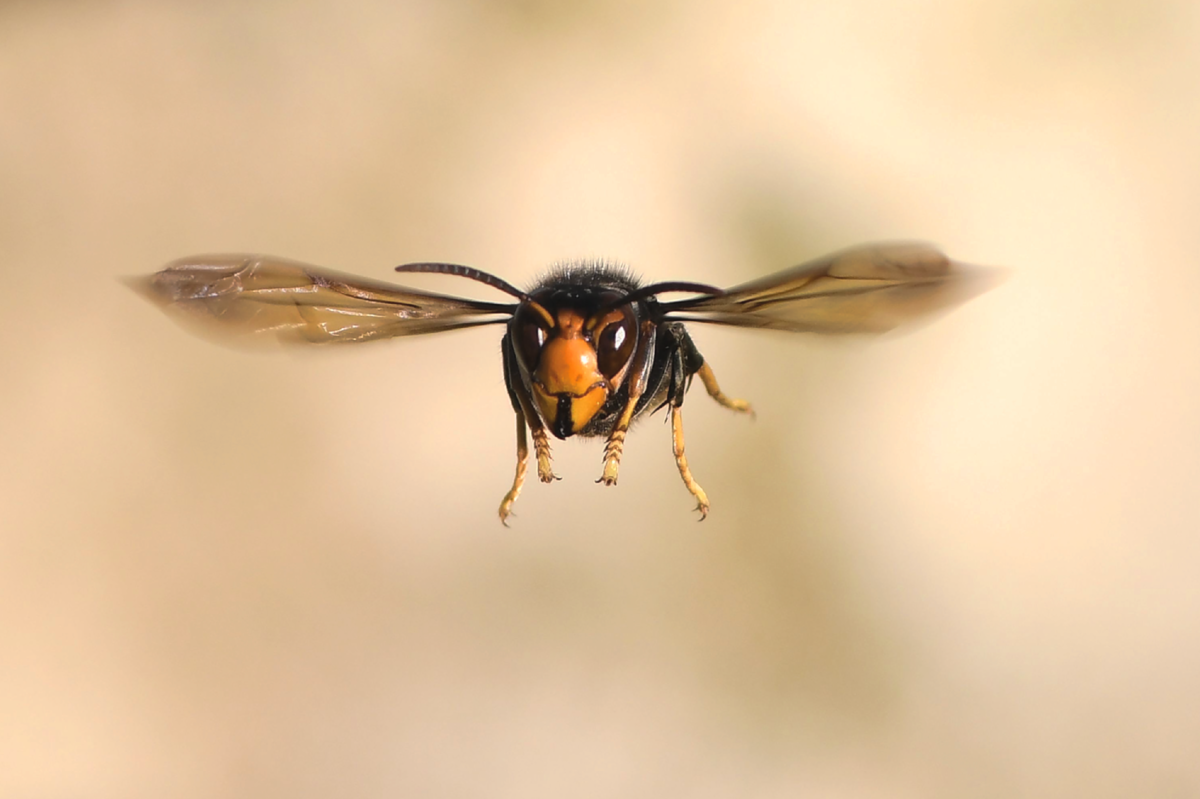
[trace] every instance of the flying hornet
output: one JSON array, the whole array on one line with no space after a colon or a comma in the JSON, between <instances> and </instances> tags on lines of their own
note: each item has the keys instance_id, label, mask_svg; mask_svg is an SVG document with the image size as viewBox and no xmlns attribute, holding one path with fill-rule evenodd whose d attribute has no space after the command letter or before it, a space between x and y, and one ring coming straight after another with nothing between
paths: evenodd
<instances>
[{"instance_id":1,"label":"flying hornet","mask_svg":"<svg viewBox=\"0 0 1200 799\"><path fill-rule=\"evenodd\" d=\"M740 413L753 413L748 402L727 396L686 330L691 322L809 333L880 333L966 300L988 287L991 272L953 262L935 248L917 243L886 243L855 247L728 289L683 280L643 284L624 267L584 260L555 266L527 291L474 267L445 263L410 263L395 268L400 273L433 273L475 280L511 297L511 302L488 302L403 287L270 256L251 254L202 255L176 260L155 274L130 281L138 291L178 318L210 330L310 344L347 343L419 335L493 324L507 326L501 344L505 384L516 419L516 467L512 485L499 504L499 517L505 525L527 476L531 437L540 481L554 482L549 438L604 438L603 469L597 483L616 485L627 433L634 420L668 407L675 462L703 520L710 508L708 496L693 476L685 454L681 406L695 376L718 404Z\"/></svg>"}]
</instances>

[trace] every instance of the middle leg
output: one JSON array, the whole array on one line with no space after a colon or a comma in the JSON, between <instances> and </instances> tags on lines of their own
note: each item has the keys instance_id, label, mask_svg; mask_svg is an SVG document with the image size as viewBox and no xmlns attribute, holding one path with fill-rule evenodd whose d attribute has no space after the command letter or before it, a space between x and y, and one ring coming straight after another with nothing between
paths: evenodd
<instances>
[{"instance_id":1,"label":"middle leg","mask_svg":"<svg viewBox=\"0 0 1200 799\"><path fill-rule=\"evenodd\" d=\"M512 513L512 507L520 493L524 483L527 471L529 450L526 432L526 420L519 408L516 414L517 436L517 462L514 479L511 487L501 502L499 509L500 521L507 527L507 517Z\"/></svg>"}]
</instances>

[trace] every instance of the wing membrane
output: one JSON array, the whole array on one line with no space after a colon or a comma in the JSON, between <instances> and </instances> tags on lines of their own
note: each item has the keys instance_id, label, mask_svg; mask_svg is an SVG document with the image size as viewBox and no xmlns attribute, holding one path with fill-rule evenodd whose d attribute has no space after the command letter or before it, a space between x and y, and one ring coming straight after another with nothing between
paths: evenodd
<instances>
[{"instance_id":1,"label":"wing membrane","mask_svg":"<svg viewBox=\"0 0 1200 799\"><path fill-rule=\"evenodd\" d=\"M998 271L955 263L930 245L910 243L889 243L855 247L730 289L719 295L663 304L672 319L801 332L842 333L867 332L876 334L956 305L991 287Z\"/></svg>"},{"instance_id":2,"label":"wing membrane","mask_svg":"<svg viewBox=\"0 0 1200 799\"><path fill-rule=\"evenodd\" d=\"M234 334L248 339L275 338L287 342L327 343L353 342L429 333L506 321L516 306L490 303L420 291L346 275L279 258L245 254L194 256L172 262L156 274L130 281L134 288L184 324L215 335Z\"/></svg>"}]
</instances>

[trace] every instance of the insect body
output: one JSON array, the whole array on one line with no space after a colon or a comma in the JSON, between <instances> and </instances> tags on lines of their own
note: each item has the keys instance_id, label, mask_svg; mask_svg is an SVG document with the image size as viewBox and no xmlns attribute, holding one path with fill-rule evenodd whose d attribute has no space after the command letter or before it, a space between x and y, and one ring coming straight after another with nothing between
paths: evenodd
<instances>
[{"instance_id":1,"label":"insect body","mask_svg":"<svg viewBox=\"0 0 1200 799\"><path fill-rule=\"evenodd\" d=\"M920 244L886 244L853 248L728 290L695 283L672 282L642 285L625 270L601 263L581 262L557 267L527 293L479 269L446 263L415 263L397 267L397 271L447 274L480 281L516 299L510 303L483 302L390 285L272 257L247 254L199 256L177 260L152 276L135 281L135 288L167 310L209 329L312 343L357 342L492 324L507 324L502 346L505 381L516 417L517 465L513 484L500 504L499 517L505 522L525 480L529 453L527 433L532 437L540 481L553 482L549 437L605 437L604 464L599 483L616 484L626 434L634 419L667 406L671 415L673 450L683 480L703 518L709 510L708 497L692 476L684 452L681 406L693 378L698 376L710 396L727 408L750 413L750 405L723 395L713 372L691 340L683 323L692 321L801 332L837 333L886 331L906 321L966 300L987 286L984 271L956 264L934 249ZM668 301L663 296L681 294L685 297Z\"/></svg>"}]
</instances>

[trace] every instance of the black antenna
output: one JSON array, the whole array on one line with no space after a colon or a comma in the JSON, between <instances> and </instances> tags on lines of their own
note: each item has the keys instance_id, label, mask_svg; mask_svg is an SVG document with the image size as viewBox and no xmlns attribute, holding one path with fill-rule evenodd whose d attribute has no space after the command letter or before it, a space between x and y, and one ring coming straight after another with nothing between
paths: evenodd
<instances>
[{"instance_id":1,"label":"black antenna","mask_svg":"<svg viewBox=\"0 0 1200 799\"><path fill-rule=\"evenodd\" d=\"M685 292L708 295L719 295L725 293L722 289L706 284L676 281L651 284L638 288L605 305L597 313L663 293L680 292Z\"/></svg>"},{"instance_id":2,"label":"black antenna","mask_svg":"<svg viewBox=\"0 0 1200 799\"><path fill-rule=\"evenodd\" d=\"M500 278L472 267L457 264L420 262L401 265L395 268L396 272L444 274L463 277L480 282L504 292L523 301L528 301L528 295Z\"/></svg>"}]
</instances>

